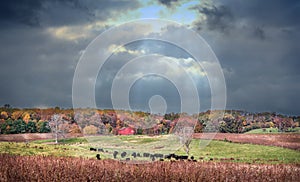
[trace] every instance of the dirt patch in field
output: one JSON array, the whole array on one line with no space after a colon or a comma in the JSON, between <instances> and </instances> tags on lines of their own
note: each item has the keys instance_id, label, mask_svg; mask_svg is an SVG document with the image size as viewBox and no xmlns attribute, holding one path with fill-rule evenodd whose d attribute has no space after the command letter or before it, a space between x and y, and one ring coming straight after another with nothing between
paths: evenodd
<instances>
[{"instance_id":1,"label":"dirt patch in field","mask_svg":"<svg viewBox=\"0 0 300 182\"><path fill-rule=\"evenodd\" d=\"M237 134L221 133L217 133L214 138L214 140L220 140L224 141L225 140L234 142L239 143L244 143L255 144L273 146L277 146L291 149L298 150L300 151L300 134ZM194 137L195 138L209 139L210 138L205 138L205 136L203 137L201 133L196 133L195 132Z\"/></svg>"},{"instance_id":2,"label":"dirt patch in field","mask_svg":"<svg viewBox=\"0 0 300 182\"><path fill-rule=\"evenodd\" d=\"M6 134L8 135L1 134L0 137L0 141L17 142L22 142L38 140L51 139L55 138L54 137L52 133L28 133L26 134ZM83 135L81 134L68 134L67 133L66 138L80 137Z\"/></svg>"}]
</instances>

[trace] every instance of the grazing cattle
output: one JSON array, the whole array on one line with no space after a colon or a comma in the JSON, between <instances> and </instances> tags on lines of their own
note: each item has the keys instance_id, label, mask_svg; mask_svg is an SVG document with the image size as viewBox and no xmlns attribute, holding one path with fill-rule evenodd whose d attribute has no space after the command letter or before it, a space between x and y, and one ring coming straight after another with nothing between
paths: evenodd
<instances>
[{"instance_id":1,"label":"grazing cattle","mask_svg":"<svg viewBox=\"0 0 300 182\"><path fill-rule=\"evenodd\" d=\"M122 159L123 158L128 154L126 152L122 152L121 155Z\"/></svg>"},{"instance_id":2,"label":"grazing cattle","mask_svg":"<svg viewBox=\"0 0 300 182\"><path fill-rule=\"evenodd\" d=\"M191 160L194 160L194 156L191 156Z\"/></svg>"},{"instance_id":3,"label":"grazing cattle","mask_svg":"<svg viewBox=\"0 0 300 182\"><path fill-rule=\"evenodd\" d=\"M164 161L164 159L160 159L159 161Z\"/></svg>"},{"instance_id":4,"label":"grazing cattle","mask_svg":"<svg viewBox=\"0 0 300 182\"><path fill-rule=\"evenodd\" d=\"M153 155L157 158L163 158L163 154L155 154Z\"/></svg>"},{"instance_id":5,"label":"grazing cattle","mask_svg":"<svg viewBox=\"0 0 300 182\"><path fill-rule=\"evenodd\" d=\"M114 159L116 159L118 152L119 151L114 151L113 155Z\"/></svg>"},{"instance_id":6,"label":"grazing cattle","mask_svg":"<svg viewBox=\"0 0 300 182\"><path fill-rule=\"evenodd\" d=\"M98 152L103 152L105 151L101 148L98 148Z\"/></svg>"},{"instance_id":7,"label":"grazing cattle","mask_svg":"<svg viewBox=\"0 0 300 182\"><path fill-rule=\"evenodd\" d=\"M150 159L153 161L155 161L155 155L154 154L150 154Z\"/></svg>"},{"instance_id":8,"label":"grazing cattle","mask_svg":"<svg viewBox=\"0 0 300 182\"><path fill-rule=\"evenodd\" d=\"M150 153L143 153L143 157L149 157L150 155Z\"/></svg>"},{"instance_id":9,"label":"grazing cattle","mask_svg":"<svg viewBox=\"0 0 300 182\"><path fill-rule=\"evenodd\" d=\"M171 155L169 153L167 156L166 154L164 158L167 159L171 159Z\"/></svg>"},{"instance_id":10,"label":"grazing cattle","mask_svg":"<svg viewBox=\"0 0 300 182\"><path fill-rule=\"evenodd\" d=\"M126 158L126 161L130 161L130 158Z\"/></svg>"},{"instance_id":11,"label":"grazing cattle","mask_svg":"<svg viewBox=\"0 0 300 182\"><path fill-rule=\"evenodd\" d=\"M100 154L97 154L96 157L99 161L101 159Z\"/></svg>"},{"instance_id":12,"label":"grazing cattle","mask_svg":"<svg viewBox=\"0 0 300 182\"><path fill-rule=\"evenodd\" d=\"M137 153L137 157L141 157L140 153Z\"/></svg>"},{"instance_id":13,"label":"grazing cattle","mask_svg":"<svg viewBox=\"0 0 300 182\"><path fill-rule=\"evenodd\" d=\"M188 156L178 156L179 159L184 160L188 159Z\"/></svg>"},{"instance_id":14,"label":"grazing cattle","mask_svg":"<svg viewBox=\"0 0 300 182\"><path fill-rule=\"evenodd\" d=\"M90 151L97 151L97 149L95 148L90 148Z\"/></svg>"},{"instance_id":15,"label":"grazing cattle","mask_svg":"<svg viewBox=\"0 0 300 182\"><path fill-rule=\"evenodd\" d=\"M175 158L175 160L178 156L173 153L171 154L169 154L164 157L167 159Z\"/></svg>"},{"instance_id":16,"label":"grazing cattle","mask_svg":"<svg viewBox=\"0 0 300 182\"><path fill-rule=\"evenodd\" d=\"M133 152L132 155L135 159L137 155L136 152Z\"/></svg>"},{"instance_id":17,"label":"grazing cattle","mask_svg":"<svg viewBox=\"0 0 300 182\"><path fill-rule=\"evenodd\" d=\"M188 156L182 155L177 155L173 153L168 155L167 155L163 158L168 159L173 159L171 158L178 160L187 160L188 158Z\"/></svg>"}]
</instances>

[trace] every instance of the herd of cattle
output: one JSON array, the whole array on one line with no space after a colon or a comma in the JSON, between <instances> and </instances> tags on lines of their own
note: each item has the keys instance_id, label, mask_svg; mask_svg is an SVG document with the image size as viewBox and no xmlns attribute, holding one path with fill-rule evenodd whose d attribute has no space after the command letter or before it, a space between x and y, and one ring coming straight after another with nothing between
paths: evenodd
<instances>
[{"instance_id":1,"label":"herd of cattle","mask_svg":"<svg viewBox=\"0 0 300 182\"><path fill-rule=\"evenodd\" d=\"M115 159L119 158L124 159L129 162L130 158L148 158L153 161L157 160L164 161L164 159L169 159L169 160L173 159L178 160L183 160L196 161L192 155L190 158L190 160L187 155L177 155L173 153L171 154L166 155L157 153L153 154L149 153L142 153L134 152L130 153L124 152L114 151L113 154L113 158ZM90 151L101 152L105 153L104 152L108 153L108 151L103 149L104 148L90 148ZM97 154L96 157L99 161L101 159L100 154Z\"/></svg>"}]
</instances>

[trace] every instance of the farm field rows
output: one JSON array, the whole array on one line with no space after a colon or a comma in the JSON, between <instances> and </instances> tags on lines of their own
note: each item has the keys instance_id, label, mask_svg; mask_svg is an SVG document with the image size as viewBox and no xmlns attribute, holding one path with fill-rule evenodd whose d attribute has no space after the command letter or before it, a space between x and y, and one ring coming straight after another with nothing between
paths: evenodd
<instances>
[{"instance_id":1,"label":"farm field rows","mask_svg":"<svg viewBox=\"0 0 300 182\"><path fill-rule=\"evenodd\" d=\"M233 163L211 162L189 162L185 161L167 162L157 162L145 164L132 164L124 163L113 160L98 160L68 157L38 156L13 156L6 154L0 154L0 160L2 164L0 167L0 181L88 181L298 181L300 178L300 169L299 165L265 164L245 164Z\"/></svg>"}]
</instances>

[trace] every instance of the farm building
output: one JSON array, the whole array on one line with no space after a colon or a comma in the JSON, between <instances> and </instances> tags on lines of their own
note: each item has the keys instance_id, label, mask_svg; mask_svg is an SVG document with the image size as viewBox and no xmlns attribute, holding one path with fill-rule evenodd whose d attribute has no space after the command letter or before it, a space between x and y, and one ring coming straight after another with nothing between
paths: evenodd
<instances>
[{"instance_id":1,"label":"farm building","mask_svg":"<svg viewBox=\"0 0 300 182\"><path fill-rule=\"evenodd\" d=\"M135 132L133 128L129 127L126 127L119 129L118 132L119 135L133 135Z\"/></svg>"}]
</instances>

